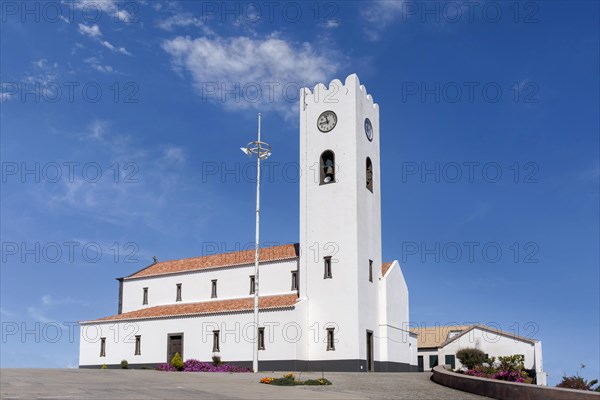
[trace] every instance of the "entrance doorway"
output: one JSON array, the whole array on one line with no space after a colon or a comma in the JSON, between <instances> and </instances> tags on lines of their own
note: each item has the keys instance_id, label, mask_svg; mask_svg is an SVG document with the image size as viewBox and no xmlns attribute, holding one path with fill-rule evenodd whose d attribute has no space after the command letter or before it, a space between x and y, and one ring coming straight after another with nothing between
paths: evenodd
<instances>
[{"instance_id":1,"label":"entrance doorway","mask_svg":"<svg viewBox=\"0 0 600 400\"><path fill-rule=\"evenodd\" d=\"M183 353L183 333L178 333L174 334L168 334L167 353L167 362L170 362L173 357L174 357L176 353L180 353L179 354L183 360L184 356Z\"/></svg>"},{"instance_id":2,"label":"entrance doorway","mask_svg":"<svg viewBox=\"0 0 600 400\"><path fill-rule=\"evenodd\" d=\"M367 331L366 337L367 343L366 342L367 348L367 371L370 372L374 371L374 367L373 346L373 332L368 330Z\"/></svg>"}]
</instances>

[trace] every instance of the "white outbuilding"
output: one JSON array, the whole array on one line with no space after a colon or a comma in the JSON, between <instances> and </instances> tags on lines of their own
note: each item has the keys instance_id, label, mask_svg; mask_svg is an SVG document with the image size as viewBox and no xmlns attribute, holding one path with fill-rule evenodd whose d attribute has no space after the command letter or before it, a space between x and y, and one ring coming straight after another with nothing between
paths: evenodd
<instances>
[{"instance_id":1,"label":"white outbuilding","mask_svg":"<svg viewBox=\"0 0 600 400\"><path fill-rule=\"evenodd\" d=\"M467 348L475 348L481 350L486 356L491 357L507 356L519 354L524 356L524 366L531 376L535 376L535 382L539 385L547 385L547 374L543 370L541 341L521 336L484 325L467 325L465 326L446 326L424 327L412 329L418 336L418 371L427 371L440 364L449 365L453 370L462 368L461 361L456 358L456 354L459 350Z\"/></svg>"},{"instance_id":2,"label":"white outbuilding","mask_svg":"<svg viewBox=\"0 0 600 400\"><path fill-rule=\"evenodd\" d=\"M343 84L340 80L300 90L300 244L290 244L261 249L260 255L259 326L253 324L254 268L254 250L210 255L171 261L159 261L127 277L119 278L119 309L117 315L80 322L80 368L117 367L123 359L132 367L154 366L169 361L176 352L184 358L210 361L215 354L228 363L251 366L255 340L258 334L259 370L373 371L417 371L417 335L409 330L408 289L398 262L383 263L381 245L380 135L379 108L355 75L349 75Z\"/></svg>"}]
</instances>

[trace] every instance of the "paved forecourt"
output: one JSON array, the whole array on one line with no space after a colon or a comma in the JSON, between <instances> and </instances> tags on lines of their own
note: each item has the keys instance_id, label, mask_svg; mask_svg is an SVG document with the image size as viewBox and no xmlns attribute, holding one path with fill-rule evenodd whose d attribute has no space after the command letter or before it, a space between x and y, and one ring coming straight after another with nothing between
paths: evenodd
<instances>
[{"instance_id":1,"label":"paved forecourt","mask_svg":"<svg viewBox=\"0 0 600 400\"><path fill-rule=\"evenodd\" d=\"M485 398L441 386L430 380L431 373L347 373L333 372L325 373L325 377L333 382L333 386L301 387L280 387L257 383L261 378L267 376L280 377L283 372L251 374L203 373L173 373L148 370L34 369L1 369L0 374L1 379L0 394L1 399L22 399L51 398L68 399L72 398L101 400L110 399L192 399L196 398L215 399L360 399L368 398L377 399L481 399ZM297 373L301 379L318 378L321 373Z\"/></svg>"}]
</instances>

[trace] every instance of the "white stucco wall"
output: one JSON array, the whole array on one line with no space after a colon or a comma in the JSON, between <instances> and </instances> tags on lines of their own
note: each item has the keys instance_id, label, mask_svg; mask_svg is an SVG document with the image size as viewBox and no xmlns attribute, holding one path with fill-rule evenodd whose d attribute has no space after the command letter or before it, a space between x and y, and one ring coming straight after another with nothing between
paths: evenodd
<instances>
[{"instance_id":1,"label":"white stucco wall","mask_svg":"<svg viewBox=\"0 0 600 400\"><path fill-rule=\"evenodd\" d=\"M517 354L523 354L525 357L525 368L530 369L535 369L534 364L535 360L534 353L534 345L520 340L505 336L496 333L476 328L466 334L448 344L440 350L440 364L442 364L444 359L444 354L456 354L457 351L463 348L477 348L487 354L491 357L506 356ZM462 367L460 361L456 358L456 368Z\"/></svg>"},{"instance_id":2,"label":"white stucco wall","mask_svg":"<svg viewBox=\"0 0 600 400\"><path fill-rule=\"evenodd\" d=\"M175 303L176 295L176 287L177 283L182 283L182 303L229 299L250 296L250 276L254 274L254 264L249 265L223 268L204 269L191 272L143 278L123 279L123 313L143 308ZM289 260L285 261L260 263L260 296L291 293L292 276L291 271L298 270L298 260ZM212 279L217 279L217 299L211 299ZM148 287L148 305L142 305L144 287Z\"/></svg>"},{"instance_id":3,"label":"white stucco wall","mask_svg":"<svg viewBox=\"0 0 600 400\"><path fill-rule=\"evenodd\" d=\"M195 358L204 361L212 361L213 330L220 330L220 355L223 361L252 361L253 337L253 316L250 312L196 317L190 317L87 324L82 325L80 331L80 365L119 364L124 358L131 364L160 363L167 362L167 334L183 333L183 359ZM260 311L259 325L265 327L265 350L260 350L258 359L267 360L295 359L297 343L301 340L295 310L281 310L277 311ZM135 335L141 335L141 355L135 355ZM106 357L100 357L100 337L106 337Z\"/></svg>"}]
</instances>

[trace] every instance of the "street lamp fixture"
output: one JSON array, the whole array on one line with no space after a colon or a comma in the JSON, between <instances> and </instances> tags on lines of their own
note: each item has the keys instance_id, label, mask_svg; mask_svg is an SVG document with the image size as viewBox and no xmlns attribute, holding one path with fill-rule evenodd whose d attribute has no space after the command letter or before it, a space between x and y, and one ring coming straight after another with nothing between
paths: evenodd
<instances>
[{"instance_id":1,"label":"street lamp fixture","mask_svg":"<svg viewBox=\"0 0 600 400\"><path fill-rule=\"evenodd\" d=\"M256 200L255 254L254 289L254 324L255 332L253 344L253 373L258 372L258 364L259 308L259 270L260 250L259 237L260 215L260 190L261 160L267 159L271 154L271 146L265 142L261 142L261 114L258 112L258 139L249 143L246 147L242 147L241 150L250 157L256 154L257 158Z\"/></svg>"}]
</instances>

